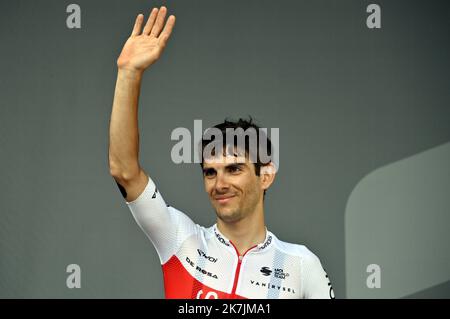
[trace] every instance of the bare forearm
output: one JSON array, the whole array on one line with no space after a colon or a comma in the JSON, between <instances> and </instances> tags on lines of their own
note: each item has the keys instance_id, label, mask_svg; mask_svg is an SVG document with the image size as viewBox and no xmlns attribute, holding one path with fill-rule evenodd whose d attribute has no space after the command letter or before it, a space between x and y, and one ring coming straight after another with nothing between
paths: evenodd
<instances>
[{"instance_id":1,"label":"bare forearm","mask_svg":"<svg viewBox=\"0 0 450 319\"><path fill-rule=\"evenodd\" d=\"M139 141L138 118L138 105L142 75L142 72L119 68L117 77L110 123L109 160L110 169L112 175L124 174L131 175L139 173Z\"/></svg>"},{"instance_id":2,"label":"bare forearm","mask_svg":"<svg viewBox=\"0 0 450 319\"><path fill-rule=\"evenodd\" d=\"M133 201L142 193L148 183L148 176L139 165L139 141L138 118L138 103L143 72L159 59L167 43L175 23L175 16L171 15L164 24L167 8L163 6L159 9L153 8L145 26L143 26L144 14L138 14L131 34L125 43L117 60L118 71L111 116L109 138L109 159L110 173L116 181L123 196L128 201Z\"/></svg>"}]
</instances>

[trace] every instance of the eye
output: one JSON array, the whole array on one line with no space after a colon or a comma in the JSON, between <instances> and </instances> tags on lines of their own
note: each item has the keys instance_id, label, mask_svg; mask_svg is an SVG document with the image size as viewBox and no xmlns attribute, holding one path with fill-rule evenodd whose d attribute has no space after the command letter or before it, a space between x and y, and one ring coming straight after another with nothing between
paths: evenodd
<instances>
[{"instance_id":1,"label":"eye","mask_svg":"<svg viewBox=\"0 0 450 319\"><path fill-rule=\"evenodd\" d=\"M239 173L242 169L237 165L233 165L228 167L227 168L228 172L233 173Z\"/></svg>"},{"instance_id":2,"label":"eye","mask_svg":"<svg viewBox=\"0 0 450 319\"><path fill-rule=\"evenodd\" d=\"M210 168L208 169L204 169L203 171L203 175L206 177L214 177L216 175L216 171L214 169Z\"/></svg>"}]
</instances>

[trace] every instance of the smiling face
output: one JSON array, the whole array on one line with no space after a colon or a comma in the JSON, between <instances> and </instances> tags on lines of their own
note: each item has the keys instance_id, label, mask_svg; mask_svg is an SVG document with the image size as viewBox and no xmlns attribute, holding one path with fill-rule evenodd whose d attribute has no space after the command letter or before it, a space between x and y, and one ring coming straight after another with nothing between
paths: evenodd
<instances>
[{"instance_id":1,"label":"smiling face","mask_svg":"<svg viewBox=\"0 0 450 319\"><path fill-rule=\"evenodd\" d=\"M218 217L224 222L231 223L239 221L253 213L259 204L262 208L263 195L264 189L269 187L262 176L257 176L255 172L255 165L249 161L246 157L229 155L217 158L207 159L203 162L203 173L205 189L215 210Z\"/></svg>"}]
</instances>

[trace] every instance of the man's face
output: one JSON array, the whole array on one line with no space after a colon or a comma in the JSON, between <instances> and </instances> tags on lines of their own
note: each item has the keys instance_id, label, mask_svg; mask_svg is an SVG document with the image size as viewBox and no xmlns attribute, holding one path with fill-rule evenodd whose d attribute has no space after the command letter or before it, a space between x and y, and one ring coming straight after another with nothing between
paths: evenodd
<instances>
[{"instance_id":1,"label":"man's face","mask_svg":"<svg viewBox=\"0 0 450 319\"><path fill-rule=\"evenodd\" d=\"M262 199L264 190L261 184L260 177L255 175L255 165L248 160L245 156L237 156L229 155L227 156L220 156L204 160L203 167L203 173L205 189L209 196L211 202L216 211L217 217L226 222L236 222L254 212L256 206Z\"/></svg>"}]
</instances>

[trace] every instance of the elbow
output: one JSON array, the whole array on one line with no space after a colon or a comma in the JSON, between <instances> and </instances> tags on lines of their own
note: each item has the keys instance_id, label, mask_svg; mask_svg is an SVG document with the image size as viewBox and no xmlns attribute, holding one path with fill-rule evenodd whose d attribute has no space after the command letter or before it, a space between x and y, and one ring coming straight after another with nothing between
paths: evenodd
<instances>
[{"instance_id":1,"label":"elbow","mask_svg":"<svg viewBox=\"0 0 450 319\"><path fill-rule=\"evenodd\" d=\"M115 178L120 176L122 173L122 169L121 169L119 164L110 156L109 159L109 167L110 175Z\"/></svg>"},{"instance_id":2,"label":"elbow","mask_svg":"<svg viewBox=\"0 0 450 319\"><path fill-rule=\"evenodd\" d=\"M123 175L124 175L122 171L115 167L110 165L110 174L113 178L117 180L123 177Z\"/></svg>"},{"instance_id":3,"label":"elbow","mask_svg":"<svg viewBox=\"0 0 450 319\"><path fill-rule=\"evenodd\" d=\"M131 180L135 176L139 174L139 169L140 171L139 165L135 164L137 165L120 166L110 161L109 167L110 175L117 181L121 181L125 182Z\"/></svg>"}]
</instances>

